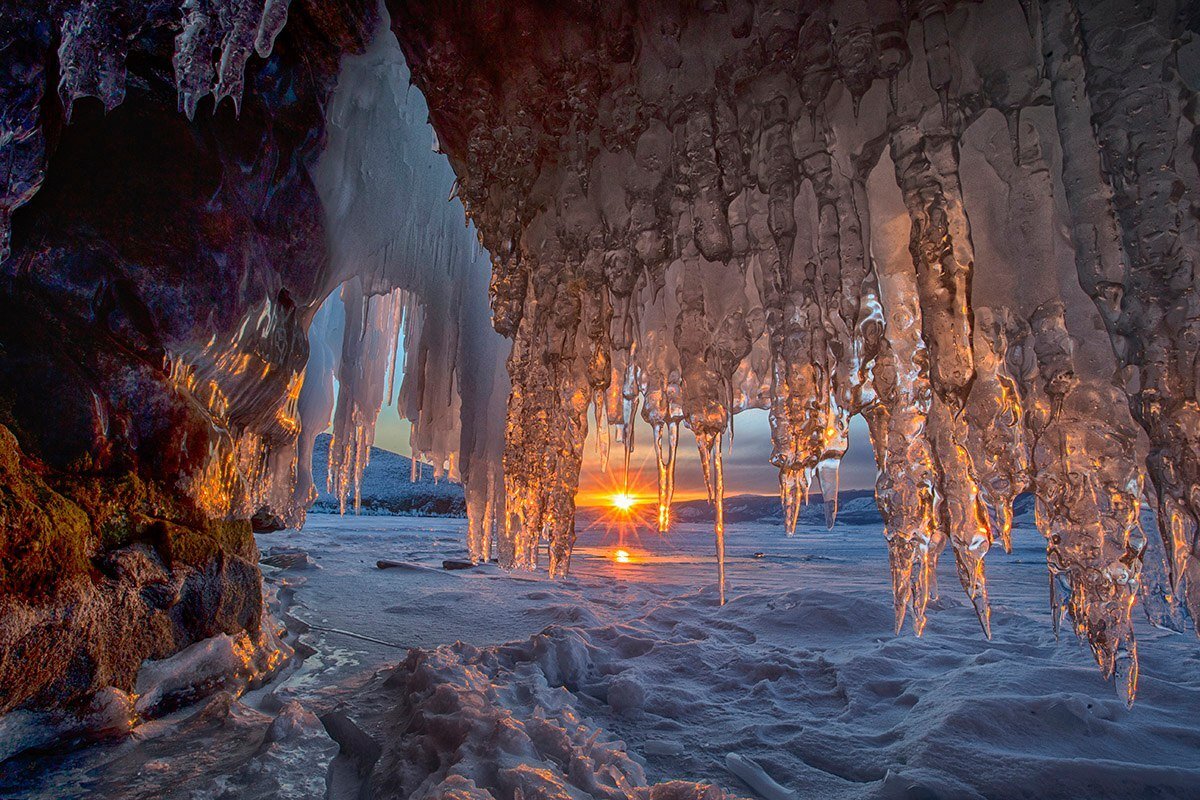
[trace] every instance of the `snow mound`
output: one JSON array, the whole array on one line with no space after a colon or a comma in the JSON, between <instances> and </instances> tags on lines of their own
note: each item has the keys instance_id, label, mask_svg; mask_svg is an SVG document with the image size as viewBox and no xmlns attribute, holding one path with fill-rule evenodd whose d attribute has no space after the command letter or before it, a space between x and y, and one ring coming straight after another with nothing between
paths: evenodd
<instances>
[{"instance_id":1,"label":"snow mound","mask_svg":"<svg viewBox=\"0 0 1200 800\"><path fill-rule=\"evenodd\" d=\"M579 707L579 693L604 693L606 685L604 673L612 671L607 652L592 645L584 630L553 626L523 642L483 649L460 643L431 650L414 649L383 685L399 695L399 706L387 731L377 738L387 743L376 769L373 796L381 798L543 798L547 800L588 797L616 800L720 800L732 796L711 785L677 781L648 786L642 765L631 757L622 741L608 737L585 718ZM618 680L607 683L610 694Z\"/></svg>"}]
</instances>

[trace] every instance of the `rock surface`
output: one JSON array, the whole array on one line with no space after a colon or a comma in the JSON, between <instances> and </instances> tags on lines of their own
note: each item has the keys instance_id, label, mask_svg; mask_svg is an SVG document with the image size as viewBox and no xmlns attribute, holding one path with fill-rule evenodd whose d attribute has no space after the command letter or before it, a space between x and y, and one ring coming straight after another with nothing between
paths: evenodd
<instances>
[{"instance_id":1,"label":"rock surface","mask_svg":"<svg viewBox=\"0 0 1200 800\"><path fill-rule=\"evenodd\" d=\"M164 658L195 642L218 634L258 633L263 603L256 547L246 522L213 521L130 475L118 478L61 474L39 466L20 451L11 432L0 426L0 553L4 567L0 579L0 714L26 704L38 707L82 706L98 689L111 686L131 693L143 660Z\"/></svg>"},{"instance_id":2,"label":"rock surface","mask_svg":"<svg viewBox=\"0 0 1200 800\"><path fill-rule=\"evenodd\" d=\"M0 0L0 160L7 166L0 187L0 565L0 713L19 706L80 706L101 686L130 690L142 659L159 659L213 634L257 633L263 603L249 517L267 502L267 449L296 439L291 409L308 352L305 330L318 305L339 281L329 270L319 199L309 174L322 149L324 106L343 54L360 51L378 16L373 3L309 0L268 4L257 50L240 27L222 42L227 57L212 65L202 43L194 54L188 39L207 25L242 25L227 18L198 19L209 5L173 2L117 3ZM285 31L276 11L287 8Z\"/></svg>"}]
</instances>

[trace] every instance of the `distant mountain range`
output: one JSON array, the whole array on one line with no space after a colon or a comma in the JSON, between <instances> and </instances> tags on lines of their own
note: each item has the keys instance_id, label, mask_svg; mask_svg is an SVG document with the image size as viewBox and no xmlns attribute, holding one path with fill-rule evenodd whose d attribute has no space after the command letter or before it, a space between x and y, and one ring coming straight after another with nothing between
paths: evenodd
<instances>
[{"instance_id":1,"label":"distant mountain range","mask_svg":"<svg viewBox=\"0 0 1200 800\"><path fill-rule=\"evenodd\" d=\"M416 482L412 482L412 462L409 458L378 447L372 447L368 466L364 471L361 492L361 513L425 516L465 517L465 504L463 488L459 483L447 479L435 480L433 467L427 464L420 464ZM312 507L312 511L337 513L339 509L338 498L325 491L330 435L321 433L315 440L313 459L313 479L319 495ZM347 512L351 510L353 499L353 494L347 499Z\"/></svg>"},{"instance_id":2,"label":"distant mountain range","mask_svg":"<svg viewBox=\"0 0 1200 800\"><path fill-rule=\"evenodd\" d=\"M446 479L435 480L433 466L420 464L417 482L411 480L411 460L407 457L373 446L369 465L364 472L361 493L361 513L402 515L462 517L466 515L463 489L460 484ZM726 523L766 522L783 524L783 513L779 498L774 495L739 494L725 497L724 509ZM873 490L849 490L840 493L837 522L850 525L882 525ZM313 460L314 482L319 492L312 511L336 513L339 509L338 499L325 491L330 435L322 434L316 438ZM712 523L713 509L706 499L675 501L671 518L682 523ZM815 492L801 511L799 522L804 525L824 525L823 497ZM1031 527L1034 523L1034 496L1024 493L1015 500L1014 509L1017 524ZM602 512L601 508L579 508L580 518L590 518Z\"/></svg>"},{"instance_id":3,"label":"distant mountain range","mask_svg":"<svg viewBox=\"0 0 1200 800\"><path fill-rule=\"evenodd\" d=\"M783 511L778 495L738 494L726 496L724 500L724 517L727 524L754 522L783 524ZM882 520L875 503L874 494L872 490L849 490L839 494L838 522L855 525L881 524ZM672 506L672 519L677 522L688 523L711 523L714 518L713 508L707 499L677 500ZM809 503L801 509L799 521L802 525L824 525L824 514L821 495L815 493L809 497ZM603 512L602 507L580 509L580 516L586 517Z\"/></svg>"},{"instance_id":4,"label":"distant mountain range","mask_svg":"<svg viewBox=\"0 0 1200 800\"><path fill-rule=\"evenodd\" d=\"M724 498L724 515L726 523L753 522L783 522L783 510L778 495L734 495ZM882 520L875 503L874 492L870 490L851 490L839 493L838 521L856 525L881 524ZM673 518L681 522L712 522L714 510L705 498L675 503L672 513ZM809 499L809 503L801 509L799 520L801 524L824 525L823 499L819 493L813 493Z\"/></svg>"},{"instance_id":5,"label":"distant mountain range","mask_svg":"<svg viewBox=\"0 0 1200 800\"><path fill-rule=\"evenodd\" d=\"M754 522L783 524L783 511L778 495L739 494L727 496L724 501L725 523L741 523ZM839 493L838 523L852 525L882 525L882 519L872 490L850 490ZM713 507L704 498L673 503L672 520L685 523L710 523L714 520ZM824 525L823 497L818 493L813 493L800 513L799 524L817 526ZM1034 497L1030 494L1021 494L1014 503L1015 524L1028 527L1034 524ZM580 516L588 518L604 512L603 507L580 508Z\"/></svg>"}]
</instances>

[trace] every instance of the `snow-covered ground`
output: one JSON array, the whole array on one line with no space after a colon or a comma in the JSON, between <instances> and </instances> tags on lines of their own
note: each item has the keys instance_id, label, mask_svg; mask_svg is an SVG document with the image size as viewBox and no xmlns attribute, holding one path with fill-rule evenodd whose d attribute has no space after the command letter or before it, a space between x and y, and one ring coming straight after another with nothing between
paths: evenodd
<instances>
[{"instance_id":1,"label":"snow-covered ground","mask_svg":"<svg viewBox=\"0 0 1200 800\"><path fill-rule=\"evenodd\" d=\"M923 638L894 634L885 547L877 526L805 527L789 540L774 526L747 522L729 529L729 603L718 607L708 526L684 524L665 537L647 530L625 534L596 523L581 532L569 579L557 582L489 567L447 572L441 561L463 557L463 520L313 515L302 532L260 536L268 578L312 653L284 678L239 700L163 725L175 729L139 743L108 746L121 758L91 754L14 773L26 782L17 796L191 797L312 796L294 787L320 785L329 766L331 795L344 797L359 765L374 763L376 796L483 797L481 787L509 800L519 786L523 797L698 796L692 787L631 788L679 779L710 783L741 796L850 798L1195 797L1200 780L1200 648L1196 638L1140 626L1142 676L1138 702L1129 711L1069 631L1056 643L1050 629L1042 539L1026 526L1015 531L1013 555L990 554L993 640L986 641L944 558L940 599ZM357 724L340 728L341 758L310 715L331 713ZM205 768L187 762L189 749L205 752ZM376 744L354 745L359 727L375 737ZM265 735L276 728L292 731L293 737Z\"/></svg>"}]
</instances>

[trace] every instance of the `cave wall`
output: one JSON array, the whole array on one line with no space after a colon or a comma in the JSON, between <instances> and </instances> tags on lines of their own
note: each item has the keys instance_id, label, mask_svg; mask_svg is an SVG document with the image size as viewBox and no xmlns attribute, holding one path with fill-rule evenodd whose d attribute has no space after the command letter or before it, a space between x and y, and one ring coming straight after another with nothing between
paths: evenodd
<instances>
[{"instance_id":1,"label":"cave wall","mask_svg":"<svg viewBox=\"0 0 1200 800\"><path fill-rule=\"evenodd\" d=\"M1070 618L1109 676L1121 662L1130 699L1137 677L1130 609L1145 592L1139 573L1146 542L1137 523L1144 466L1154 484L1173 600L1184 597L1200 620L1200 451L1196 436L1197 253L1196 12L1178 0L838 0L834 2L621 0L605 2L387 0L391 23L458 180L457 193L491 256L494 328L513 339L503 471L488 463L488 492L507 495L497 530L505 566L536 567L538 540L550 539L550 572L566 573L574 540L574 498L590 406L602 431L629 429L638 411L654 427L667 527L672 463L681 424L692 429L712 483L718 554L723 552L720 453L734 412L770 408L775 465L790 520L816 481L835 515L837 470L852 413L867 417L881 474L876 493L887 523L899 630L907 613L920 633L938 556L947 549L986 634L990 622L984 556L1006 542L1013 497L1034 490L1047 543L1055 621ZM307 330L320 301L355 268L331 266L313 170L324 143L325 112L344 54L363 52L379 22L374 4L355 0L0 1L0 164L0 463L7 477L0 507L0 646L0 709L75 702L106 682L126 687L142 657L163 655L212 632L254 629L261 605L248 518L272 516L278 488L291 498ZM386 96L397 72L386 58L361 83ZM370 198L369 188L348 180L346 197ZM343 152L364 155L352 135Z\"/></svg>"},{"instance_id":2,"label":"cave wall","mask_svg":"<svg viewBox=\"0 0 1200 800\"><path fill-rule=\"evenodd\" d=\"M308 351L305 331L317 307L332 288L320 203L310 175L323 146L324 103L335 84L341 56L363 50L378 16L372 2L305 0L282 4L288 24L257 56L244 47L244 90L235 94L225 60L201 65L224 81L207 94L180 90L182 34L194 20L180 3L3 2L0 6L5 81L0 96L8 174L0 209L11 226L11 251L0 266L0 660L0 710L76 704L103 685L130 691L139 664L216 633L257 632L263 605L249 516L262 505L271 448L295 441L295 403ZM270 17L279 4L257 2L211 10L207 25L236 33L248 14Z\"/></svg>"}]
</instances>

